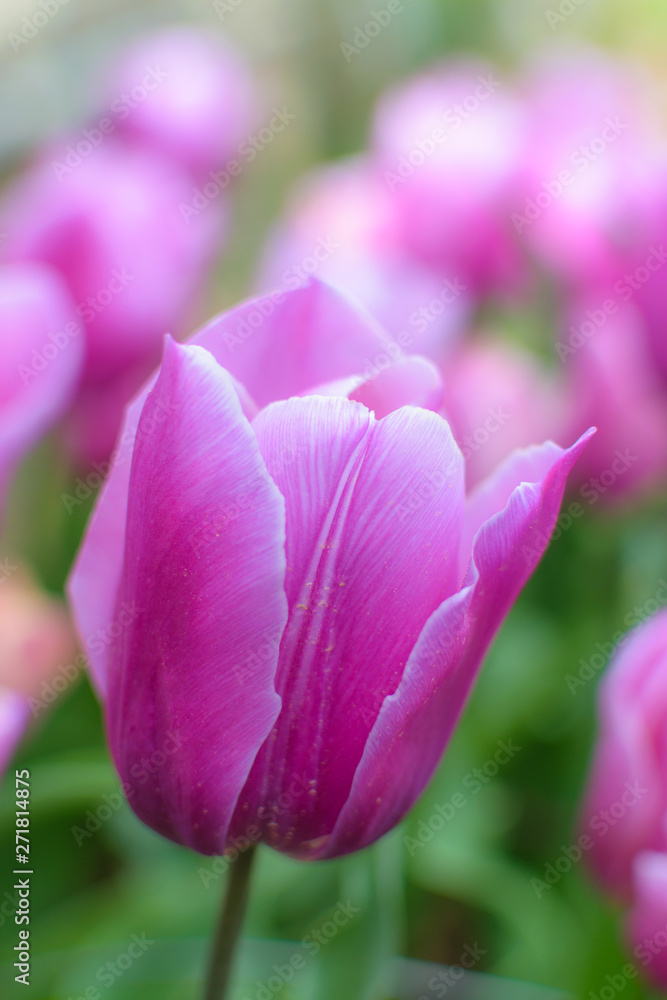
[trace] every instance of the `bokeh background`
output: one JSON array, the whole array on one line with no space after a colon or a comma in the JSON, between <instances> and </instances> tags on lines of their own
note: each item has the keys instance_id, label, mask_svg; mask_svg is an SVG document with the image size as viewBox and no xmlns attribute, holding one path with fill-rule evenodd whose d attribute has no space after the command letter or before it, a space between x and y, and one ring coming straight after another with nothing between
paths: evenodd
<instances>
[{"instance_id":1,"label":"bokeh background","mask_svg":"<svg viewBox=\"0 0 667 1000\"><path fill-rule=\"evenodd\" d=\"M536 998L597 995L629 960L622 940L621 915L589 880L584 863L575 864L551 887L538 891L534 884L576 839L577 812L595 730L595 693L600 671L573 691L566 681L637 614L645 617L667 571L664 492L655 486L614 504L584 504L584 515L559 532L493 646L477 688L438 772L410 816L388 838L358 856L314 866L260 850L237 997L256 998L273 965L288 962L303 937L324 926L343 901L359 911L307 961L304 972L271 994L290 1000L369 997ZM7 39L36 8L32 0L3 0L0 21L0 175L8 185L46 142L98 118L106 74L125 45L158 26L186 21L234 43L251 66L257 90L259 126L275 107L288 107L295 119L244 170L230 193L231 231L191 320L191 328L255 290L263 248L298 179L317 164L364 149L374 103L383 90L438 60L471 55L490 60L508 78L557 49L599 49L642 72L653 109L667 131L667 10L661 0L583 0L554 27L545 16L559 5L541 0L414 0L356 57L346 62L340 48L380 5L334 0L239 0L218 12L211 3L70 0L16 53ZM33 984L26 993L41 1000L81 997L95 984L104 998L180 1000L198 996L208 939L225 881L206 860L163 840L141 825L118 795L118 780L108 758L99 705L83 672L32 724L16 756L16 766L31 769L33 878L32 910ZM43 589L60 596L95 496L68 512L61 498L75 489L76 470L62 460L57 441L49 439L25 460L12 488L0 551L30 566ZM0 975L3 998L23 990L12 982L13 788L7 777L0 792ZM509 340L529 339L547 359L557 334L556 310L490 302L487 307ZM134 934L154 942L130 968L101 985L96 973L125 953ZM458 963L473 951L475 975L451 987L435 967ZM622 986L624 1000L655 995L634 978ZM493 767L502 741L518 748L508 763Z\"/></svg>"}]
</instances>

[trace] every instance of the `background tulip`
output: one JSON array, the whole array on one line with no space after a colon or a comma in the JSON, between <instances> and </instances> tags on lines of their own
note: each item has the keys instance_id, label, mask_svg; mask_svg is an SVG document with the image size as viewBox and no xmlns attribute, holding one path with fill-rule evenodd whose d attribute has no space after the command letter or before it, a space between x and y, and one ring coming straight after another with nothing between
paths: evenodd
<instances>
[{"instance_id":1,"label":"background tulip","mask_svg":"<svg viewBox=\"0 0 667 1000\"><path fill-rule=\"evenodd\" d=\"M10 475L16 464L36 441L57 421L73 396L82 365L83 339L80 325L66 287L54 271L40 264L26 263L0 266L0 340L2 359L0 367L0 504L6 490Z\"/></svg>"},{"instance_id":2,"label":"background tulip","mask_svg":"<svg viewBox=\"0 0 667 1000\"><path fill-rule=\"evenodd\" d=\"M119 107L118 129L127 139L147 146L174 163L180 163L197 180L224 166L238 151L238 146L252 127L254 115L254 86L248 69L236 51L218 36L183 25L169 27L140 39L124 54L110 81L111 109ZM148 73L152 75L149 95L141 100L132 97Z\"/></svg>"},{"instance_id":3,"label":"background tulip","mask_svg":"<svg viewBox=\"0 0 667 1000\"><path fill-rule=\"evenodd\" d=\"M61 153L55 151L21 179L9 193L0 212L8 236L1 249L4 260L42 261L58 271L67 285L85 329L82 408L71 414L69 436L75 453L83 464L109 457L125 404L158 362L161 341L166 331L177 332L194 307L194 295L201 289L207 265L217 249L222 230L224 202L218 202L186 224L178 207L191 199L191 179L181 168L142 150L130 151L110 136L101 147L57 178L52 165Z\"/></svg>"},{"instance_id":4,"label":"background tulip","mask_svg":"<svg viewBox=\"0 0 667 1000\"><path fill-rule=\"evenodd\" d=\"M664 736L667 705L667 612L662 610L622 642L622 650L616 653L601 686L599 702L599 735L590 777L583 817L586 830L592 834L594 844L588 855L595 875L609 892L632 901L628 924L628 936L641 969L658 987L667 988L667 963L665 957L667 942L666 866L667 856L667 794L665 784L665 755ZM661 587L657 596L662 604L667 598L667 583L660 581Z\"/></svg>"},{"instance_id":5,"label":"background tulip","mask_svg":"<svg viewBox=\"0 0 667 1000\"><path fill-rule=\"evenodd\" d=\"M380 172L369 157L356 157L316 170L299 183L284 214L268 240L257 284L260 290L294 288L312 274L336 286L362 304L400 346L440 361L447 357L452 346L461 336L471 305L469 287L455 272L441 273L429 267L408 253L402 241L400 211Z\"/></svg>"},{"instance_id":6,"label":"background tulip","mask_svg":"<svg viewBox=\"0 0 667 1000\"><path fill-rule=\"evenodd\" d=\"M438 269L445 276L456 275L479 291L495 290L506 294L508 287L520 286L523 274L509 218L509 195L516 180L523 137L523 112L517 101L509 94L492 66L463 62L433 69L384 94L378 104L372 131L372 145L375 161L396 204L403 243L419 259Z\"/></svg>"},{"instance_id":7,"label":"background tulip","mask_svg":"<svg viewBox=\"0 0 667 1000\"><path fill-rule=\"evenodd\" d=\"M610 892L626 897L632 893L635 860L645 851L659 851L665 849L667 802L665 791L662 734L665 717L665 676L667 669L667 615L663 610L629 637L625 638L601 685L599 700L599 733L586 800L584 820L600 815L603 810L613 810L628 787L641 786L642 792L635 803L596 840L590 859L596 876ZM659 595L665 601L667 585L662 581Z\"/></svg>"}]
</instances>

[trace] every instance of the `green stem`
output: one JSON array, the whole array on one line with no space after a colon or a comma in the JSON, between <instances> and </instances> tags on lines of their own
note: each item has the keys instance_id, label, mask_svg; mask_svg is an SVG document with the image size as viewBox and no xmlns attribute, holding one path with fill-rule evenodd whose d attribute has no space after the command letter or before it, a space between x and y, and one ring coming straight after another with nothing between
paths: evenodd
<instances>
[{"instance_id":1,"label":"green stem","mask_svg":"<svg viewBox=\"0 0 667 1000\"><path fill-rule=\"evenodd\" d=\"M215 931L204 1000L225 1000L231 976L236 946L243 921L249 893L250 876L255 849L252 847L239 856L231 868L219 920Z\"/></svg>"}]
</instances>

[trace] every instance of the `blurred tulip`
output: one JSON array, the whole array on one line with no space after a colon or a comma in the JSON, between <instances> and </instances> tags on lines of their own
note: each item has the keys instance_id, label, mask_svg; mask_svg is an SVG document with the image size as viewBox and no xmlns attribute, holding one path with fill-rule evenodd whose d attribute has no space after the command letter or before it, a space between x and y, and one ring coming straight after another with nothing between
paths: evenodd
<instances>
[{"instance_id":1,"label":"blurred tulip","mask_svg":"<svg viewBox=\"0 0 667 1000\"><path fill-rule=\"evenodd\" d=\"M144 822L175 841L212 855L259 838L291 855L307 858L331 857L362 848L387 832L415 801L445 748L489 643L537 561L556 520L567 475L586 438L565 452L551 443L516 454L466 503L462 457L442 416L416 406L400 407L379 420L362 404L345 398L313 395L265 404L321 377L324 361L340 370L370 335L366 323L331 291L316 284L286 295L279 315L252 330L245 346L232 340L269 299L243 305L204 330L189 347L167 340L160 375L129 410L123 455L102 492L70 582L70 593L82 636L107 631L114 640L88 652L97 685L105 701L110 745L121 777L134 789L130 802ZM243 353L255 337L271 343L264 373ZM145 756L161 762L148 782L131 786L133 768ZM246 376L260 411L250 422L247 396L235 380ZM323 338L319 352L302 327L314 322ZM220 362L231 355L237 363L231 377ZM133 609L113 632L119 609Z\"/></svg>"},{"instance_id":2,"label":"blurred tulip","mask_svg":"<svg viewBox=\"0 0 667 1000\"><path fill-rule=\"evenodd\" d=\"M126 137L146 145L175 163L179 163L197 179L226 164L238 151L238 147L252 127L254 115L253 86L249 71L238 54L219 37L185 26L174 26L139 40L124 55L111 81L112 111L119 130Z\"/></svg>"},{"instance_id":3,"label":"blurred tulip","mask_svg":"<svg viewBox=\"0 0 667 1000\"><path fill-rule=\"evenodd\" d=\"M446 364L444 370L444 410L466 461L466 482L469 489L488 476L516 448L528 446L533 440L553 439L557 441L565 438L568 405L563 386L535 357L498 339L488 339L463 345Z\"/></svg>"},{"instance_id":4,"label":"blurred tulip","mask_svg":"<svg viewBox=\"0 0 667 1000\"><path fill-rule=\"evenodd\" d=\"M599 431L577 468L573 484L583 484L581 494L588 502L626 497L653 486L667 475L667 394L656 375L647 344L641 314L631 305L617 305L616 311L609 316L600 309L586 310L582 307L571 314L577 318L568 326L568 334L561 337L558 349L569 376L572 404L567 434L574 435L594 423ZM598 313L599 327L589 317Z\"/></svg>"},{"instance_id":5,"label":"blurred tulip","mask_svg":"<svg viewBox=\"0 0 667 1000\"><path fill-rule=\"evenodd\" d=\"M503 293L520 285L525 276L510 218L510 196L515 185L523 140L522 109L489 65L460 63L440 66L383 95L376 110L372 143L375 161L394 200L399 220L401 241L408 250L444 276L455 275L479 292L494 291Z\"/></svg>"},{"instance_id":6,"label":"blurred tulip","mask_svg":"<svg viewBox=\"0 0 667 1000\"><path fill-rule=\"evenodd\" d=\"M0 339L2 359L0 366L0 509L12 469L29 449L58 419L73 397L80 374L84 345L82 331L66 288L56 272L41 264L25 264L0 265Z\"/></svg>"},{"instance_id":7,"label":"blurred tulip","mask_svg":"<svg viewBox=\"0 0 667 1000\"><path fill-rule=\"evenodd\" d=\"M441 361L461 334L470 310L470 300L466 284L452 272L449 278L440 277L433 271L409 256L402 245L399 218L391 195L381 175L366 158L358 157L317 169L298 185L283 217L268 242L258 282L259 289L297 287L313 274L338 287L362 304L400 346Z\"/></svg>"},{"instance_id":8,"label":"blurred tulip","mask_svg":"<svg viewBox=\"0 0 667 1000\"><path fill-rule=\"evenodd\" d=\"M528 120L520 181L511 220L520 239L528 244L551 273L580 290L592 283L614 285L634 258L638 248L648 247L656 201L665 185L664 150L655 137L640 102L635 79L605 57L589 52L584 56L573 54L546 61L523 82Z\"/></svg>"},{"instance_id":9,"label":"blurred tulip","mask_svg":"<svg viewBox=\"0 0 667 1000\"><path fill-rule=\"evenodd\" d=\"M615 810L623 813L597 840L589 855L595 874L609 891L620 896L629 896L632 888L633 868L636 856L645 851L667 849L667 801L665 789L664 731L667 706L665 695L667 691L667 612L663 611L618 643L622 650L617 652L604 677L599 694L599 732L584 814L585 818L600 816L603 810L612 810L616 801L622 803ZM631 808L621 809L626 786L643 788L643 792Z\"/></svg>"},{"instance_id":10,"label":"blurred tulip","mask_svg":"<svg viewBox=\"0 0 667 1000\"><path fill-rule=\"evenodd\" d=\"M616 653L603 679L599 693L599 734L582 818L593 843L587 854L596 877L609 892L634 901L628 927L631 943L636 946L635 954L647 968L647 974L660 986L667 987L666 938L659 958L654 950L648 962L643 959L640 949L646 954L645 939L653 940L657 932L664 932L667 924L667 808L665 723L667 718L667 612L662 610L633 634L617 641L621 651ZM662 581L657 597L663 605L667 599L667 585Z\"/></svg>"},{"instance_id":11,"label":"blurred tulip","mask_svg":"<svg viewBox=\"0 0 667 1000\"><path fill-rule=\"evenodd\" d=\"M178 167L142 151L130 151L112 137L77 165L63 169L60 151L54 151L9 190L0 214L7 235L1 251L5 260L41 260L59 271L76 302L78 315L85 327L85 358L83 385L109 405L104 424L90 424L86 408L71 415L70 435L75 452L83 464L106 458L113 445L123 406L159 362L161 342L166 332L178 333L192 312L209 264L218 247L222 231L224 200L185 221L178 207L191 201L191 178Z\"/></svg>"},{"instance_id":12,"label":"blurred tulip","mask_svg":"<svg viewBox=\"0 0 667 1000\"><path fill-rule=\"evenodd\" d=\"M39 695L44 684L50 683L59 667L70 662L74 654L75 642L68 616L63 605L40 590L20 568L12 564L12 571L0 581L0 772L6 766L30 718L31 699Z\"/></svg>"}]
</instances>

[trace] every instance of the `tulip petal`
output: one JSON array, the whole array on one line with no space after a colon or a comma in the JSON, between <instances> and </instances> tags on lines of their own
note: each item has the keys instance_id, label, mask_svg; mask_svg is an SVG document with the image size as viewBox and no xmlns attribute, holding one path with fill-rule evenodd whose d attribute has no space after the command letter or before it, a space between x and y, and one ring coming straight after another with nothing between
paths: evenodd
<instances>
[{"instance_id":1,"label":"tulip petal","mask_svg":"<svg viewBox=\"0 0 667 1000\"><path fill-rule=\"evenodd\" d=\"M246 302L209 323L191 342L209 350L218 362L243 384L260 408L271 402L302 394L317 385L362 372L384 348L385 336L373 320L331 287L313 279L304 286L288 293L277 292Z\"/></svg>"},{"instance_id":2,"label":"tulip petal","mask_svg":"<svg viewBox=\"0 0 667 1000\"><path fill-rule=\"evenodd\" d=\"M311 792L266 830L268 841L291 853L302 853L302 843L328 835L347 796L361 752L384 699L399 685L407 659L428 617L457 585L457 549L463 510L463 461L446 422L433 412L407 406L378 421L361 405L342 398L309 397L271 405L253 423L268 469L287 501L287 595L291 613L282 643L276 683L284 707L271 738L258 757L232 828L239 832L267 798L296 794L289 787L296 779ZM294 816L298 812L299 844L293 841Z\"/></svg>"},{"instance_id":3,"label":"tulip petal","mask_svg":"<svg viewBox=\"0 0 667 1000\"><path fill-rule=\"evenodd\" d=\"M360 849L380 837L399 821L421 792L443 752L473 684L490 641L543 552L557 517L567 474L586 441L586 435L566 452L549 444L544 448L551 464L534 455L532 460L543 476L532 485L517 478L506 505L496 513L490 500L486 509L492 516L482 524L475 537L472 565L465 587L445 600L427 622L409 658L402 681L393 695L387 697L366 745L349 796L328 842L320 844L318 857L330 857ZM507 490L509 472L506 468L494 494L499 503ZM526 468L521 455L514 466L520 477Z\"/></svg>"},{"instance_id":4,"label":"tulip petal","mask_svg":"<svg viewBox=\"0 0 667 1000\"><path fill-rule=\"evenodd\" d=\"M273 683L280 639L286 619L283 499L268 474L251 427L243 413L231 379L201 347L180 347L168 338L160 374L139 419L130 479L123 572L116 610L120 631L111 646L108 682L108 722L111 747L119 773L130 786L127 797L142 820L163 834L207 854L223 852L229 818L254 758L281 708ZM156 763L143 777L139 776L144 759Z\"/></svg>"}]
</instances>

